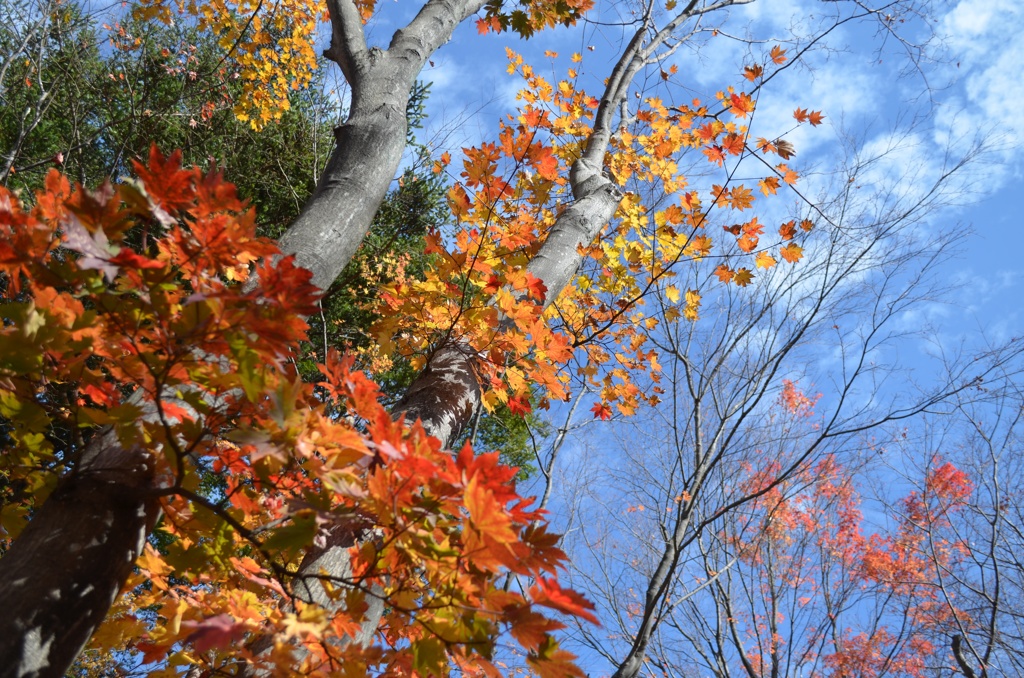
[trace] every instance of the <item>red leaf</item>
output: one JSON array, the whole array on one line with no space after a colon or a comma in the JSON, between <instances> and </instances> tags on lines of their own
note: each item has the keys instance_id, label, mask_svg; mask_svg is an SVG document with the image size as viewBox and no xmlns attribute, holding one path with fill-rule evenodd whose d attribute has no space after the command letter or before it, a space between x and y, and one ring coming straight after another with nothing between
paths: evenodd
<instances>
[{"instance_id":1,"label":"red leaf","mask_svg":"<svg viewBox=\"0 0 1024 678\"><path fill-rule=\"evenodd\" d=\"M521 397L517 396L510 399L507 404L509 411L513 414L520 416L524 416L532 411L532 408L529 402Z\"/></svg>"},{"instance_id":2,"label":"red leaf","mask_svg":"<svg viewBox=\"0 0 1024 678\"><path fill-rule=\"evenodd\" d=\"M547 294L547 288L539 278L537 278L531 274L527 273L527 282L526 284L529 295L538 301L543 302Z\"/></svg>"},{"instance_id":3,"label":"red leaf","mask_svg":"<svg viewBox=\"0 0 1024 678\"><path fill-rule=\"evenodd\" d=\"M233 644L242 638L246 631L245 625L226 614L221 614L206 619L200 622L182 621L181 626L185 628L194 628L195 630L186 638L186 642L191 642L197 652L204 652L214 649L221 649Z\"/></svg>"},{"instance_id":4,"label":"red leaf","mask_svg":"<svg viewBox=\"0 0 1024 678\"><path fill-rule=\"evenodd\" d=\"M580 594L570 589L563 589L555 579L541 577L531 589L529 594L535 603L557 610L562 613L583 618L595 624L600 625L599 621L591 611L595 609L593 604L588 601Z\"/></svg>"},{"instance_id":5,"label":"red leaf","mask_svg":"<svg viewBox=\"0 0 1024 678\"><path fill-rule=\"evenodd\" d=\"M128 248L122 248L118 254L109 260L109 263L122 267L138 269L160 269L164 268L164 264L141 255Z\"/></svg>"},{"instance_id":6,"label":"red leaf","mask_svg":"<svg viewBox=\"0 0 1024 678\"><path fill-rule=\"evenodd\" d=\"M194 183L196 172L181 169L181 151L175 151L165 158L154 144L151 148L148 167L133 161L135 172L146 188L146 192L155 205L169 212L181 211L194 203L195 197Z\"/></svg>"},{"instance_id":7,"label":"red leaf","mask_svg":"<svg viewBox=\"0 0 1024 678\"><path fill-rule=\"evenodd\" d=\"M544 146L535 146L531 153L531 164L536 170L539 176L550 181L557 179L558 173L558 159L553 155L550 147Z\"/></svg>"}]
</instances>

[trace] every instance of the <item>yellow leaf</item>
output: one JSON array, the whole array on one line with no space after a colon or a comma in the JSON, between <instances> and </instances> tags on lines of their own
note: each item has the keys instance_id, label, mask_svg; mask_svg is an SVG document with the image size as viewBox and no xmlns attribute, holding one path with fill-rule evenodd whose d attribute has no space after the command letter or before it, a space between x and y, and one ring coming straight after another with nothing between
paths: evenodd
<instances>
[{"instance_id":1,"label":"yellow leaf","mask_svg":"<svg viewBox=\"0 0 1024 678\"><path fill-rule=\"evenodd\" d=\"M766 252L759 252L755 258L755 267L767 269L772 267L776 264L776 260Z\"/></svg>"},{"instance_id":2,"label":"yellow leaf","mask_svg":"<svg viewBox=\"0 0 1024 678\"><path fill-rule=\"evenodd\" d=\"M674 286L668 286L665 291L667 298L673 303L678 303L680 298L680 291Z\"/></svg>"},{"instance_id":3,"label":"yellow leaf","mask_svg":"<svg viewBox=\"0 0 1024 678\"><path fill-rule=\"evenodd\" d=\"M684 311L684 317L689 320L694 321L698 320L698 314L701 301L701 295L695 290L688 290L686 293L686 307Z\"/></svg>"}]
</instances>

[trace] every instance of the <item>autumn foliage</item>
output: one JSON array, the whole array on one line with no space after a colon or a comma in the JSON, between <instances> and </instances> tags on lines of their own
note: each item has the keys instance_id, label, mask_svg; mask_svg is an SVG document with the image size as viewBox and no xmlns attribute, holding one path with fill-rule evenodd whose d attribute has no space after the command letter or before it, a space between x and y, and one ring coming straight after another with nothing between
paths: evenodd
<instances>
[{"instance_id":1,"label":"autumn foliage","mask_svg":"<svg viewBox=\"0 0 1024 678\"><path fill-rule=\"evenodd\" d=\"M290 361L319 295L305 271L254 232L255 214L217 173L181 169L177 154L166 158L153 149L147 165L136 165L137 179L89 192L52 170L32 209L24 209L16 196L0 188L0 268L6 282L0 348L0 412L10 427L0 470L4 494L0 533L4 545L17 538L34 508L44 503L57 478L78 464L87 443L109 426L124 449L149 460L163 514L122 596L91 643L96 650L132 650L170 676L184 666L230 671L238 661L271 667L281 675L358 674L370 669L401 675L436 675L458 666L464 673L495 674L497 639L512 638L534 671L551 677L578 673L551 635L563 625L549 611L593 619L588 602L556 581L564 557L544 525L544 515L515 492L514 470L499 465L496 453L477 455L467 446L454 456L415 424L394 419L378 402L378 389L350 360L332 353L321 367L322 382L304 384ZM350 575L319 582L337 611L302 602L298 569L304 552L341 545L351 555ZM352 642L373 599L383 600L384 611L367 645ZM523 588L502 586L507 577L523 577Z\"/></svg>"},{"instance_id":2,"label":"autumn foliage","mask_svg":"<svg viewBox=\"0 0 1024 678\"><path fill-rule=\"evenodd\" d=\"M945 530L971 497L972 485L963 471L938 458L932 460L919 490L911 491L888 512L886 525L866 517L857 476L830 455L815 463L785 474L780 461L763 458L745 465L740 488L756 498L737 520L728 520L720 536L738 556L736 566L725 573L714 594L719 606L725 605L732 615L727 621L742 652L741 663L754 675L820 675L841 678L890 675L924 678L940 667L949 668L947 629L971 627L970 617L942 584L969 554L968 545ZM810 417L813 403L787 380L777 405L797 417Z\"/></svg>"},{"instance_id":3,"label":"autumn foliage","mask_svg":"<svg viewBox=\"0 0 1024 678\"><path fill-rule=\"evenodd\" d=\"M606 160L608 175L624 194L612 221L582 253L585 259L569 286L553 293L528 270L572 197L569 172L591 136L601 100L584 90L583 56L573 53L563 79L552 82L510 49L508 73L520 82L518 111L502 120L495 139L464 150L461 163L445 152L432 169L451 180L448 201L457 225L453 236L431 235L427 251L434 256L423 278L399 275L384 286L376 311L381 319L375 330L381 356L398 351L421 365L435 336L456 337L483 355L484 406L492 409L503 403L516 412L529 412L531 397L547 408L549 399L567 400L574 377L601 398L594 415L605 420L615 412L632 415L642 401L658 403L658 388L645 393L634 384L640 372L659 379L659 357L647 339L664 323L698 320L702 294L675 281L687 269L713 257L711 268L722 283L743 287L780 261L795 264L804 256L800 242L815 226L807 219L771 226L750 215L756 200L774 197L782 185L796 184L799 175L785 162L795 151L786 140L752 139L748 123L756 105L757 84L751 92L729 87L709 103L697 99L674 106L654 97L641 101L632 124L615 131ZM705 189L696 188L683 171L681 161L690 154L702 154L714 178ZM743 157L758 157L764 174L752 187L734 180L735 164ZM797 109L796 123L821 124L822 113ZM644 311L657 293L667 302L665 313ZM764 58L777 67L788 59L777 45ZM760 65L746 77L759 82L765 71ZM579 364L575 376L562 368L572 360Z\"/></svg>"}]
</instances>

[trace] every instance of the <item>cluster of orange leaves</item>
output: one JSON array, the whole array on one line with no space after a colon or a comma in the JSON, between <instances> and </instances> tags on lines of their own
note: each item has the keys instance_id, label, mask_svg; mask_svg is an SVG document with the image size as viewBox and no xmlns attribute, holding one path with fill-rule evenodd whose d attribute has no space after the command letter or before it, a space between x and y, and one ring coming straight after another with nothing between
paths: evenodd
<instances>
[{"instance_id":1,"label":"cluster of orange leaves","mask_svg":"<svg viewBox=\"0 0 1024 678\"><path fill-rule=\"evenodd\" d=\"M969 618L944 598L939 583L966 553L964 544L945 540L942 534L953 514L968 502L973 488L966 475L951 464L934 460L924 479L923 491L913 492L901 502L896 530L865 534L860 498L847 471L830 456L779 481L784 463L773 457L747 466L739 490L755 497L748 515L723 536L741 556L741 566L753 573L744 577L760 593L751 609L734 613L751 629L748 662L767 671L771 656L784 651L811 666L822 660L828 675L839 677L886 674L924 676L934 663L935 639L955 616L964 624ZM794 417L806 420L814 403L786 380L777 405ZM875 610L876 618L843 614L859 607ZM794 618L786 620L786 608Z\"/></svg>"},{"instance_id":2,"label":"cluster of orange leaves","mask_svg":"<svg viewBox=\"0 0 1024 678\"><path fill-rule=\"evenodd\" d=\"M506 0L488 0L484 7L484 16L478 19L476 25L479 33L511 31L517 33L523 37L529 37L538 31L558 25L573 25L582 15L593 7L593 0L526 0L515 3L507 2L517 8L510 10L506 7Z\"/></svg>"},{"instance_id":3,"label":"cluster of orange leaves","mask_svg":"<svg viewBox=\"0 0 1024 678\"><path fill-rule=\"evenodd\" d=\"M542 607L593 620L587 601L557 583L556 572L565 559L539 512L515 492L514 469L499 465L496 453L476 456L468 446L455 456L416 425L395 422L378 402L378 388L346 358L329 355L319 384L304 384L291 365L319 295L306 272L255 233L255 215L218 174L180 168L178 154L165 159L154 148L147 166L135 165L138 179L94 191L72 190L66 179L52 170L32 209L24 209L16 196L0 188L0 266L5 324L0 332L0 414L10 427L0 460L0 479L19 494L4 497L0 540L15 541L34 507L38 507L102 425L113 427L123 447L152 457L163 516L129 586L91 643L100 651L132 650L157 667L152 675L179 675L182 665L229 670L238 660L270 665L282 675L363 674L369 669L401 675L441 675L456 667L466 674L496 674L495 642L506 634L517 641L534 672L558 677L579 673L552 635L563 625L543 614ZM301 554L331 534L350 544L351 576L323 586L342 605L333 613L293 597ZM370 596L383 598L385 612L368 647L339 641L356 635ZM503 589L505 575L525 579L521 592ZM262 636L268 649L257 656L252 643Z\"/></svg>"},{"instance_id":4,"label":"cluster of orange leaves","mask_svg":"<svg viewBox=\"0 0 1024 678\"><path fill-rule=\"evenodd\" d=\"M574 376L562 369L570 360L577 363L576 377L601 396L594 416L608 418L614 410L630 415L642 399L658 402L658 386L645 394L634 384L636 373L647 373L658 381L658 355L648 344L648 336L662 321L697 320L702 294L670 283L683 264L716 257L715 275L723 282L746 286L755 278L752 268L730 263L751 256L755 268L768 269L778 262L773 253L792 264L804 255L796 237L813 229L812 221L782 223L770 239L757 217L733 221L753 208L754 190L732 182L726 159L793 155L792 146L780 139L752 141L745 123L756 106L751 94L730 89L718 93L719 108L698 101L672 107L653 97L642 102L633 121L617 130L605 161L610 176L625 192L616 214L599 239L582 253L585 260L575 280L552 301L544 284L526 271L571 196L567 172L586 144L599 100L579 86L582 55L573 53L566 77L554 84L509 49L509 73L523 79L518 112L501 121L497 140L464 150L460 169L445 152L433 167L453 179L447 198L457 226L453 234L432 236L429 251L434 256L423 279L398 278L385 287L376 309L383 320L374 330L381 345L412 357L419 365L439 338L467 341L483 356L486 407L507 403L516 411L529 411L532 397L545 407L549 398L566 399ZM714 171L725 172L725 180L705 192L691 188L679 165L696 150L705 155ZM764 197L775 195L782 183L795 184L798 175L785 163L764 163L770 172L757 183ZM735 242L714 243L711 224L717 221ZM648 316L641 310L653 295L659 295L664 308ZM820 123L822 114L800 110L796 120ZM777 64L785 61L784 51L775 47L770 56Z\"/></svg>"}]
</instances>

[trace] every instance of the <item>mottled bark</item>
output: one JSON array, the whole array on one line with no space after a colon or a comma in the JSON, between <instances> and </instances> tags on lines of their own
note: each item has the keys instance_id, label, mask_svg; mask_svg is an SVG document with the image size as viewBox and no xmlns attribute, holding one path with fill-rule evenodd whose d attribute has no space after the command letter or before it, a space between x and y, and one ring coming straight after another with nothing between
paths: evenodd
<instances>
[{"instance_id":1,"label":"mottled bark","mask_svg":"<svg viewBox=\"0 0 1024 678\"><path fill-rule=\"evenodd\" d=\"M108 611L130 573L158 513L156 501L148 491L154 471L149 455L141 449L124 450L111 433L92 446L94 454L63 480L1 560L0 581L0 678L42 678L63 676Z\"/></svg>"},{"instance_id":2,"label":"mottled bark","mask_svg":"<svg viewBox=\"0 0 1024 678\"><path fill-rule=\"evenodd\" d=\"M351 86L352 96L348 119L335 130L337 144L315 191L280 242L283 252L296 255L297 263L313 272L313 284L326 290L342 271L363 240L399 166L406 143L407 124L406 109L413 85L427 59L449 39L456 26L478 10L483 0L430 0L406 28L396 31L387 50L367 47L358 11L350 0L333 0L328 3L333 29L331 46L325 54L339 65Z\"/></svg>"}]
</instances>

